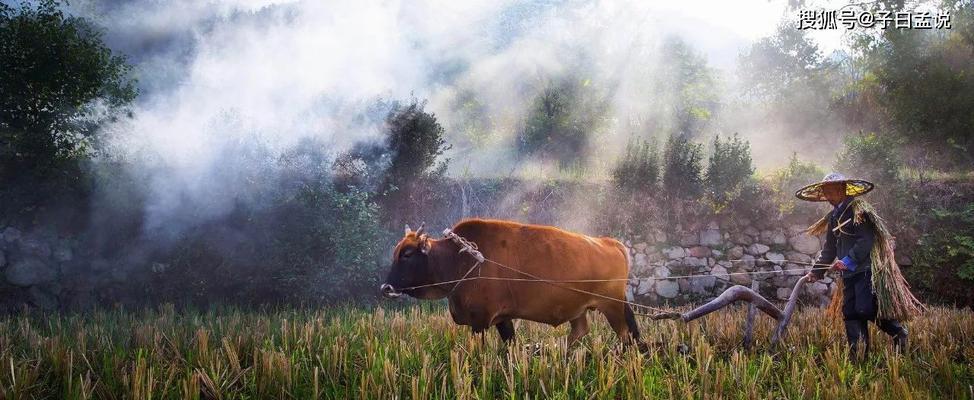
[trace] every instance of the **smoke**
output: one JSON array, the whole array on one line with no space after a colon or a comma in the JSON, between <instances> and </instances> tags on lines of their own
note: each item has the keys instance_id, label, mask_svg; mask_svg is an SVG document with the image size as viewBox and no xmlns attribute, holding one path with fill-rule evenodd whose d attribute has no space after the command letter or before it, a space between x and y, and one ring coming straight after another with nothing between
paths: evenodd
<instances>
[{"instance_id":1,"label":"smoke","mask_svg":"<svg viewBox=\"0 0 974 400\"><path fill-rule=\"evenodd\" d=\"M631 136L651 136L675 122L667 119L677 100L660 90L660 80L672 61L661 56L664 43L679 38L704 59L722 88L733 88L738 54L757 38L771 34L784 14L784 2L753 1L721 6L693 0L663 6L641 1L319 1L228 0L203 2L187 0L173 2L88 0L71 4L71 10L102 25L108 45L130 57L142 92L132 118L109 128L115 140L111 145L125 155L148 186L146 213L149 229L218 217L230 211L237 201L255 201L253 177L274 168L275 156L311 137L334 155L359 142L377 140L381 134L381 119L367 114L377 99L428 99L427 107L445 127L453 161L449 174L483 176L548 174L550 169L537 160L519 158L514 152L516 136L535 97L549 84L568 75L580 79L608 103L607 114L590 144L590 168L606 171ZM784 133L751 120L737 125L755 130L761 142L773 142ZM718 100L731 103L734 93ZM763 150L754 157L763 164Z\"/></svg>"}]
</instances>

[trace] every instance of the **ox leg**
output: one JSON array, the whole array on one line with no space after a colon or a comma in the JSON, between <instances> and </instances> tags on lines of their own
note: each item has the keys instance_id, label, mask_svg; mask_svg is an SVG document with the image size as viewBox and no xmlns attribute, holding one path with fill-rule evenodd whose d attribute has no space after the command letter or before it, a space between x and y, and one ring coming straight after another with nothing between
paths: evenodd
<instances>
[{"instance_id":1,"label":"ox leg","mask_svg":"<svg viewBox=\"0 0 974 400\"><path fill-rule=\"evenodd\" d=\"M505 344L509 344L513 341L515 334L514 325L512 320L507 320L499 323L495 325L495 326L500 337Z\"/></svg>"},{"instance_id":2,"label":"ox leg","mask_svg":"<svg viewBox=\"0 0 974 400\"><path fill-rule=\"evenodd\" d=\"M569 348L573 347L578 341L588 333L589 327L587 317L587 312L583 312L580 316L570 321L571 330L568 337L567 342Z\"/></svg>"},{"instance_id":3,"label":"ox leg","mask_svg":"<svg viewBox=\"0 0 974 400\"><path fill-rule=\"evenodd\" d=\"M614 303L610 304L607 304L600 308L600 311L605 315L607 320L621 342L626 346L634 344L635 340L630 334L629 326L626 315L625 308L625 304L621 303Z\"/></svg>"}]
</instances>

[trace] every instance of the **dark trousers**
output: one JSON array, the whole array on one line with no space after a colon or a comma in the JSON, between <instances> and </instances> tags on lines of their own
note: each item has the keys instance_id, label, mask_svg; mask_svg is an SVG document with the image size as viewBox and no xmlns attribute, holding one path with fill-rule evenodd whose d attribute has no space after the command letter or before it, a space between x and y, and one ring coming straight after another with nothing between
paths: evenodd
<instances>
[{"instance_id":1,"label":"dark trousers","mask_svg":"<svg viewBox=\"0 0 974 400\"><path fill-rule=\"evenodd\" d=\"M898 320L876 320L877 308L876 297L872 290L871 271L866 271L843 278L843 314L845 322L846 334L852 353L857 354L860 342L864 344L863 353L868 353L869 343L868 321L873 320L882 331L894 338L894 342L899 347L905 344L907 331Z\"/></svg>"}]
</instances>

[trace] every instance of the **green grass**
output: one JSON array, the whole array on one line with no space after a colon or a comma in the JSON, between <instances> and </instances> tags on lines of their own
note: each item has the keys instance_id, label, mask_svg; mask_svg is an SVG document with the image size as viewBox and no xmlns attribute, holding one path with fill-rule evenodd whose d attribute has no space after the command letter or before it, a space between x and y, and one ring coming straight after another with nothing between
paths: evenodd
<instances>
[{"instance_id":1,"label":"green grass","mask_svg":"<svg viewBox=\"0 0 974 400\"><path fill-rule=\"evenodd\" d=\"M754 351L739 350L744 309L728 309L692 323L640 321L645 339L660 343L648 354L616 349L617 341L600 315L592 314L593 331L576 349L564 349L567 326L556 328L524 322L517 327L519 344L505 350L492 330L483 341L466 328L454 325L447 312L436 306L414 306L398 310L343 308L315 310L240 311L223 309L204 312L182 312L170 307L134 312L118 310L62 315L28 314L0 317L0 399L57 398L129 398L136 399L179 398L253 399L276 398L647 398L970 398L974 377L974 314L968 310L936 308L910 324L912 351L903 357L889 352L890 340L873 328L873 351L867 361L849 363L840 321L828 321L818 309L797 312L784 348L768 348L771 321L759 316ZM540 341L544 347L537 355L524 345ZM679 343L690 345L688 355L676 351Z\"/></svg>"}]
</instances>

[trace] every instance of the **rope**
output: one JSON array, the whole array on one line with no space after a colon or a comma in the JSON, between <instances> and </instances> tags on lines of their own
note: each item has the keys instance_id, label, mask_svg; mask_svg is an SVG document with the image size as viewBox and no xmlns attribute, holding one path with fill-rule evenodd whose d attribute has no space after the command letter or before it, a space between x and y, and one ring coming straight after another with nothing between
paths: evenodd
<instances>
[{"instance_id":1,"label":"rope","mask_svg":"<svg viewBox=\"0 0 974 400\"><path fill-rule=\"evenodd\" d=\"M458 253L466 252L478 261L459 279L449 280L436 283L412 286L396 289L399 291L417 289L442 285L455 284L449 293L452 294L461 282L479 280L547 283L555 286L604 299L623 303L635 307L657 311L667 311L663 309L640 304L564 285L566 283L589 283L630 281L682 279L719 276L767 274L772 273L783 273L797 271L807 272L817 270L830 269L832 265L816 263L791 261L788 263L813 266L812 268L803 268L762 271L733 272L722 274L702 274L667 276L663 277L592 279L555 280L540 277L486 258L478 249L476 244L454 233L448 228L443 233L445 237L449 238L461 247ZM513 278L480 276L469 277L470 273L484 262L488 262L531 278ZM729 262L755 262L759 260L725 260ZM642 316L652 316L651 314L637 313L634 309L634 314Z\"/></svg>"}]
</instances>

